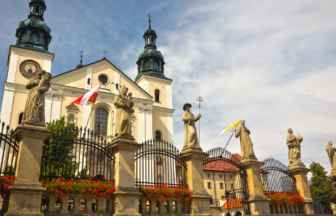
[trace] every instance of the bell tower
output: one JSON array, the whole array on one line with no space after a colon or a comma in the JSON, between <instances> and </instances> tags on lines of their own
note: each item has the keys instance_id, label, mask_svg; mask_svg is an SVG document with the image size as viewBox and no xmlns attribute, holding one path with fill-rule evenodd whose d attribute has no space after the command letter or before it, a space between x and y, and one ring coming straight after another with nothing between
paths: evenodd
<instances>
[{"instance_id":1,"label":"bell tower","mask_svg":"<svg viewBox=\"0 0 336 216\"><path fill-rule=\"evenodd\" d=\"M51 30L44 22L44 14L47 8L46 4L44 0L30 0L29 5L29 10L28 19L19 22L19 25L16 31L16 44L10 46L8 57L8 69L6 82L4 84L3 101L1 111L1 121L4 122L10 126L10 128L14 128L18 125L19 117L23 111L23 106L16 106L13 104L20 104L27 99L26 85L29 79L42 69L51 73L51 66L54 56L54 54L48 51L50 42L52 38L50 34Z\"/></svg>"}]
</instances>

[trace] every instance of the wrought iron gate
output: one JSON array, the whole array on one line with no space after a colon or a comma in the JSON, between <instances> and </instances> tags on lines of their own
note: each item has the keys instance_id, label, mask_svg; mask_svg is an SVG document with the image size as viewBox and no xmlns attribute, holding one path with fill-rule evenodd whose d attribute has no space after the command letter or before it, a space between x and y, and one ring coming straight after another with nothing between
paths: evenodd
<instances>
[{"instance_id":1,"label":"wrought iron gate","mask_svg":"<svg viewBox=\"0 0 336 216\"><path fill-rule=\"evenodd\" d=\"M108 143L102 135L93 133L95 132L87 130L85 134L82 128L74 127L66 127L54 133L52 137L44 143L43 150L40 178L45 180L55 178L75 179L114 180L114 167L115 161L114 156L112 153L112 149L108 147Z\"/></svg>"},{"instance_id":2,"label":"wrought iron gate","mask_svg":"<svg viewBox=\"0 0 336 216\"><path fill-rule=\"evenodd\" d=\"M145 186L161 185L165 185L173 187L181 187L186 186L186 172L187 168L186 164L183 159L180 155L179 151L174 145L169 143L162 140L148 140L143 143L141 148L137 150L134 157L135 161L135 170L136 180L135 182L136 186L147 185Z\"/></svg>"},{"instance_id":3,"label":"wrought iron gate","mask_svg":"<svg viewBox=\"0 0 336 216\"><path fill-rule=\"evenodd\" d=\"M0 170L1 176L14 176L15 174L18 151L19 147L16 142L16 137L12 137L13 131L14 130L10 130L8 124L7 127L4 121L1 125L0 140Z\"/></svg>"},{"instance_id":4,"label":"wrought iron gate","mask_svg":"<svg viewBox=\"0 0 336 216\"><path fill-rule=\"evenodd\" d=\"M250 215L250 208L248 200L247 175L245 168L240 164L241 156L237 154L233 154L225 150L224 152L222 147L218 147L205 152L210 155L202 161L205 169L209 168L215 171L223 174L219 179L221 188L218 191L218 197L223 197L219 199L221 204L221 212L238 215Z\"/></svg>"},{"instance_id":5,"label":"wrought iron gate","mask_svg":"<svg viewBox=\"0 0 336 216\"><path fill-rule=\"evenodd\" d=\"M290 173L287 170L287 166L279 161L273 158L269 158L262 161L264 164L261 168L261 173L263 188L264 193L282 192L293 193L297 193L296 184L296 180L294 176Z\"/></svg>"}]
</instances>

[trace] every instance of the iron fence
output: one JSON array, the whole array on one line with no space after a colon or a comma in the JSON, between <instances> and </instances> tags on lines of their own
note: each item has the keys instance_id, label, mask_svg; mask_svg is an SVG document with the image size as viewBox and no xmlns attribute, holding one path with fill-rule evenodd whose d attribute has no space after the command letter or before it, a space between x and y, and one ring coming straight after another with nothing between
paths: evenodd
<instances>
[{"instance_id":1,"label":"iron fence","mask_svg":"<svg viewBox=\"0 0 336 216\"><path fill-rule=\"evenodd\" d=\"M186 186L186 172L187 168L186 164L183 159L180 155L179 151L174 145L162 140L149 140L142 143L142 147L136 151L134 158L135 162L135 172L136 180L135 182L136 186L147 185L145 186L161 185L165 185L173 187L181 187Z\"/></svg>"},{"instance_id":2,"label":"iron fence","mask_svg":"<svg viewBox=\"0 0 336 216\"><path fill-rule=\"evenodd\" d=\"M46 141L43 146L43 152L40 179L44 179L44 180L56 178L73 179L92 179L96 180L101 179L110 180L114 180L114 170L115 160L112 151L107 142L102 135L94 133L94 131L87 130L84 134L83 128L73 127L65 127L53 134L51 138Z\"/></svg>"},{"instance_id":3,"label":"iron fence","mask_svg":"<svg viewBox=\"0 0 336 216\"><path fill-rule=\"evenodd\" d=\"M0 142L0 160L1 158L0 165L0 175L3 176L14 176L15 174L17 157L18 153L19 147L16 142L16 135L15 137L11 136L13 135L13 130L10 130L8 125L6 125L3 121L1 125Z\"/></svg>"}]
</instances>

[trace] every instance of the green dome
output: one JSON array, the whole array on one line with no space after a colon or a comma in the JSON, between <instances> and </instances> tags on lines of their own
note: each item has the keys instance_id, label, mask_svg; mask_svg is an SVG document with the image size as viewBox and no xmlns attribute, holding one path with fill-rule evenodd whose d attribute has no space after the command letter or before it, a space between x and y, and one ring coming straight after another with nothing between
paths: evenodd
<instances>
[{"instance_id":1,"label":"green dome","mask_svg":"<svg viewBox=\"0 0 336 216\"><path fill-rule=\"evenodd\" d=\"M147 35L152 34L150 35L155 35L156 39L157 37L157 36L156 32L152 29L147 29L144 33L143 37L145 37Z\"/></svg>"},{"instance_id":2,"label":"green dome","mask_svg":"<svg viewBox=\"0 0 336 216\"><path fill-rule=\"evenodd\" d=\"M146 49L144 50L138 55L138 59L145 57L154 57L161 58L163 60L164 58L160 51L152 49Z\"/></svg>"},{"instance_id":3,"label":"green dome","mask_svg":"<svg viewBox=\"0 0 336 216\"><path fill-rule=\"evenodd\" d=\"M30 19L26 19L28 20L21 21L19 24L19 28L30 26L38 28L43 29L49 34L50 34L51 30L42 20L34 20L34 21Z\"/></svg>"}]
</instances>

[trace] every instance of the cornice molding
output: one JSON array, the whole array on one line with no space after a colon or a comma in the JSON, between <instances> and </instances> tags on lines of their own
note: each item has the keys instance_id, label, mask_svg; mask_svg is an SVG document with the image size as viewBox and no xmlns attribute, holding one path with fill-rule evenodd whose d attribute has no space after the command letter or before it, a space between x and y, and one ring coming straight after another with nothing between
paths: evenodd
<instances>
[{"instance_id":1,"label":"cornice molding","mask_svg":"<svg viewBox=\"0 0 336 216\"><path fill-rule=\"evenodd\" d=\"M14 52L17 51L25 53L32 53L38 56L51 57L53 61L53 57L55 56L54 54L46 53L41 52L27 49L23 48L15 47L11 46L10 49L10 54L12 49ZM28 56L26 57L30 57L32 56Z\"/></svg>"},{"instance_id":2,"label":"cornice molding","mask_svg":"<svg viewBox=\"0 0 336 216\"><path fill-rule=\"evenodd\" d=\"M169 84L170 84L174 81L160 78L147 75L142 75L136 82L138 85L143 79L152 80L150 79L162 82Z\"/></svg>"}]
</instances>

